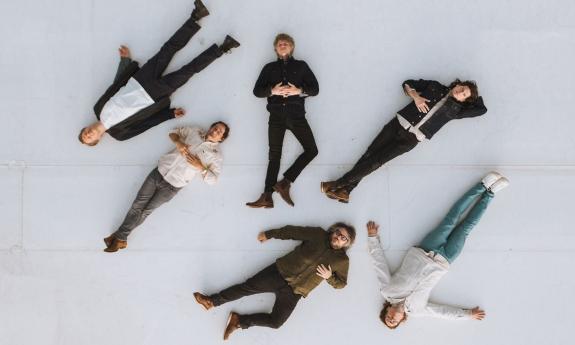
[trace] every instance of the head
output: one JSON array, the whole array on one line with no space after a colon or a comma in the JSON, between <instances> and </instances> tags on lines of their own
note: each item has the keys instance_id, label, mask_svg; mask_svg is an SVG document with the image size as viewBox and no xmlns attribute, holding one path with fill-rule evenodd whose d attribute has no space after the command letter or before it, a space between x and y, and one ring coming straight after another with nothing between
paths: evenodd
<instances>
[{"instance_id":1,"label":"head","mask_svg":"<svg viewBox=\"0 0 575 345\"><path fill-rule=\"evenodd\" d=\"M351 246L355 240L356 234L354 227L341 222L339 222L334 224L327 230L330 235L330 244L333 249L343 249L345 250Z\"/></svg>"},{"instance_id":2,"label":"head","mask_svg":"<svg viewBox=\"0 0 575 345\"><path fill-rule=\"evenodd\" d=\"M228 137L230 130L229 126L224 122L220 121L216 121L218 122L213 123L208 130L206 135L206 139L212 142L222 142Z\"/></svg>"},{"instance_id":3,"label":"head","mask_svg":"<svg viewBox=\"0 0 575 345\"><path fill-rule=\"evenodd\" d=\"M468 80L466 81L461 81L457 79L451 83L449 87L451 90L451 94L458 102L463 103L473 103L478 97L478 89L476 83L473 81Z\"/></svg>"},{"instance_id":4,"label":"head","mask_svg":"<svg viewBox=\"0 0 575 345\"><path fill-rule=\"evenodd\" d=\"M295 43L292 37L285 33L281 33L276 36L274 43L274 48L276 53L278 57L284 59L292 56L293 52L295 48Z\"/></svg>"},{"instance_id":5,"label":"head","mask_svg":"<svg viewBox=\"0 0 575 345\"><path fill-rule=\"evenodd\" d=\"M407 315L403 306L403 304L397 304L393 305L389 302L387 300L384 304L379 316L382 323L390 329L396 329L399 325L407 320Z\"/></svg>"},{"instance_id":6,"label":"head","mask_svg":"<svg viewBox=\"0 0 575 345\"><path fill-rule=\"evenodd\" d=\"M80 142L88 146L94 146L98 144L100 140L104 133L104 132L100 131L99 129L98 122L82 129L78 137Z\"/></svg>"}]
</instances>

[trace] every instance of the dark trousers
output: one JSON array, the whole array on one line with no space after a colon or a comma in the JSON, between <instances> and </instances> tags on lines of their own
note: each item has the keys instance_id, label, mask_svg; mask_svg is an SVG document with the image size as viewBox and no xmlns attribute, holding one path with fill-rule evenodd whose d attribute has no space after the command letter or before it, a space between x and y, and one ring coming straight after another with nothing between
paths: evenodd
<instances>
[{"instance_id":1,"label":"dark trousers","mask_svg":"<svg viewBox=\"0 0 575 345\"><path fill-rule=\"evenodd\" d=\"M265 192L273 192L273 187L277 181L277 177L279 172L283 143L286 130L290 130L302 146L304 151L284 174L284 177L293 183L302 171L317 155L318 151L312 131L305 117L305 113L296 114L284 111L270 113L268 128L269 154L269 159L265 183Z\"/></svg>"},{"instance_id":2,"label":"dark trousers","mask_svg":"<svg viewBox=\"0 0 575 345\"><path fill-rule=\"evenodd\" d=\"M202 70L223 54L215 43L190 62L178 70L163 76L162 75L175 54L186 45L193 35L199 31L200 26L190 18L173 35L161 48L159 52L144 64L134 77L155 101L170 95L189 80L195 74Z\"/></svg>"},{"instance_id":3,"label":"dark trousers","mask_svg":"<svg viewBox=\"0 0 575 345\"><path fill-rule=\"evenodd\" d=\"M261 326L275 328L279 328L289 317L293 311L302 295L295 294L292 289L280 274L275 263L274 263L247 280L246 282L230 287L211 297L215 307L231 301L239 299L243 297L261 293L275 293L276 299L271 313L262 313L247 315L240 315L240 326L243 328L248 328L252 326Z\"/></svg>"},{"instance_id":4,"label":"dark trousers","mask_svg":"<svg viewBox=\"0 0 575 345\"><path fill-rule=\"evenodd\" d=\"M350 192L356 187L363 178L379 168L384 164L396 157L413 149L418 143L416 136L402 127L395 116L394 119L387 123L369 146L367 150L357 162L352 169L336 181L338 188L343 188Z\"/></svg>"},{"instance_id":5,"label":"dark trousers","mask_svg":"<svg viewBox=\"0 0 575 345\"><path fill-rule=\"evenodd\" d=\"M140 189L123 222L117 231L113 234L117 239L126 240L130 233L138 226L156 209L173 198L181 188L174 187L165 180L156 167L147 177Z\"/></svg>"}]
</instances>

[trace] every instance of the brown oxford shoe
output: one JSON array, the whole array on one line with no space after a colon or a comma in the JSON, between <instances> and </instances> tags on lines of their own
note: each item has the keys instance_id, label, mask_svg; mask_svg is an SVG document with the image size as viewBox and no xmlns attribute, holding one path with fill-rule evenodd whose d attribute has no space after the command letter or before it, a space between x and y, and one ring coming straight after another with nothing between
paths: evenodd
<instances>
[{"instance_id":1,"label":"brown oxford shoe","mask_svg":"<svg viewBox=\"0 0 575 345\"><path fill-rule=\"evenodd\" d=\"M224 334L224 340L227 340L231 334L231 333L240 328L239 319L239 315L234 312L230 312L226 328Z\"/></svg>"},{"instance_id":2,"label":"brown oxford shoe","mask_svg":"<svg viewBox=\"0 0 575 345\"><path fill-rule=\"evenodd\" d=\"M344 189L339 188L341 189L334 190L330 190L326 191L326 194L329 198L338 200L339 201L344 203L348 203L349 201L349 192Z\"/></svg>"},{"instance_id":3,"label":"brown oxford shoe","mask_svg":"<svg viewBox=\"0 0 575 345\"><path fill-rule=\"evenodd\" d=\"M327 191L335 189L337 184L336 183L335 181L331 181L329 182L321 182L320 184L321 192L323 193L327 193Z\"/></svg>"},{"instance_id":4,"label":"brown oxford shoe","mask_svg":"<svg viewBox=\"0 0 575 345\"><path fill-rule=\"evenodd\" d=\"M272 193L270 192L263 192L257 201L251 202L246 203L247 206L253 208L273 208L274 206L273 202Z\"/></svg>"},{"instance_id":5,"label":"brown oxford shoe","mask_svg":"<svg viewBox=\"0 0 575 345\"><path fill-rule=\"evenodd\" d=\"M108 246L108 243L109 237L103 240L107 243L107 248L104 249L105 252L116 252L121 249L123 249L127 247L127 241L121 240L114 238L111 239L111 242Z\"/></svg>"},{"instance_id":6,"label":"brown oxford shoe","mask_svg":"<svg viewBox=\"0 0 575 345\"><path fill-rule=\"evenodd\" d=\"M105 238L104 237L104 241L106 245L106 247L110 247L111 246L113 241L115 237L112 235L109 236Z\"/></svg>"},{"instance_id":7,"label":"brown oxford shoe","mask_svg":"<svg viewBox=\"0 0 575 345\"><path fill-rule=\"evenodd\" d=\"M291 183L290 181L284 178L273 186L273 189L280 195L283 200L291 206L293 207L294 203L291 198L289 191L290 191Z\"/></svg>"},{"instance_id":8,"label":"brown oxford shoe","mask_svg":"<svg viewBox=\"0 0 575 345\"><path fill-rule=\"evenodd\" d=\"M198 292L194 292L193 295L197 303L201 305L207 310L208 310L214 307L214 306L213 302L211 298L202 294Z\"/></svg>"}]
</instances>

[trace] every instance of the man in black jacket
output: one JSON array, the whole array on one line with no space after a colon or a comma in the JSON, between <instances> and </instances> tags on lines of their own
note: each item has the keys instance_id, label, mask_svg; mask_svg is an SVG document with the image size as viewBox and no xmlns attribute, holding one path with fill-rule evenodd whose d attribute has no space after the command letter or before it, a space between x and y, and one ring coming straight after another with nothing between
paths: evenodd
<instances>
[{"instance_id":1,"label":"man in black jacket","mask_svg":"<svg viewBox=\"0 0 575 345\"><path fill-rule=\"evenodd\" d=\"M321 182L321 189L328 197L345 203L349 202L349 195L362 179L390 160L412 149L421 141L431 139L438 130L451 120L484 115L487 110L474 82L456 80L447 87L436 81L419 79L421 80L407 80L402 84L404 91L413 101L397 113L393 120L386 124L370 145L367 150L350 171L337 180L329 182Z\"/></svg>"},{"instance_id":2,"label":"man in black jacket","mask_svg":"<svg viewBox=\"0 0 575 345\"><path fill-rule=\"evenodd\" d=\"M199 72L223 54L238 46L238 42L228 35L221 46L213 45L180 69L167 75L162 75L175 53L185 46L194 34L198 32L200 28L198 21L209 14L208 10L200 0L195 0L195 8L190 17L162 47L159 52L139 69L137 62L131 60L129 50L125 46L120 47L121 62L114 82L93 107L98 121L89 126L82 129L78 138L84 145L95 146L106 132L115 139L121 141L129 139L167 120L185 115L182 108L170 109L170 95L189 80L194 74Z\"/></svg>"},{"instance_id":3,"label":"man in black jacket","mask_svg":"<svg viewBox=\"0 0 575 345\"><path fill-rule=\"evenodd\" d=\"M278 58L273 62L266 64L260 74L253 91L256 97L267 98L267 109L270 113L268 130L269 150L269 159L264 191L258 200L245 204L254 208L273 208L272 192L276 190L289 205L294 206L289 191L291 185L303 170L313 159L318 153L314 137L310 127L305 117L305 98L319 94L319 85L313 73L306 62L294 59L292 55L295 45L293 38L286 34L278 34L274 41L274 48ZM284 137L286 130L290 130L302 146L304 151L284 174L284 178L277 183Z\"/></svg>"}]
</instances>

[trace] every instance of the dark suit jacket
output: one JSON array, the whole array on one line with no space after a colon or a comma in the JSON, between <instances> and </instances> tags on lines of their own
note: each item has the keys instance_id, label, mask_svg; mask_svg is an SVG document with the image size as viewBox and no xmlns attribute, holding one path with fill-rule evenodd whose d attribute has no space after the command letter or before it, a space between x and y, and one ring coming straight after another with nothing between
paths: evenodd
<instances>
[{"instance_id":1,"label":"dark suit jacket","mask_svg":"<svg viewBox=\"0 0 575 345\"><path fill-rule=\"evenodd\" d=\"M117 140L122 141L129 139L144 132L149 129L167 120L175 118L173 109L170 109L170 101L169 97L164 97L153 104L141 110L107 130L107 133ZM94 111L99 121L100 114L104 106L109 99L118 92L121 87L125 86L128 81L139 69L138 62L129 60L129 64L124 58L120 65L117 76L114 82L100 98L94 106Z\"/></svg>"}]
</instances>

